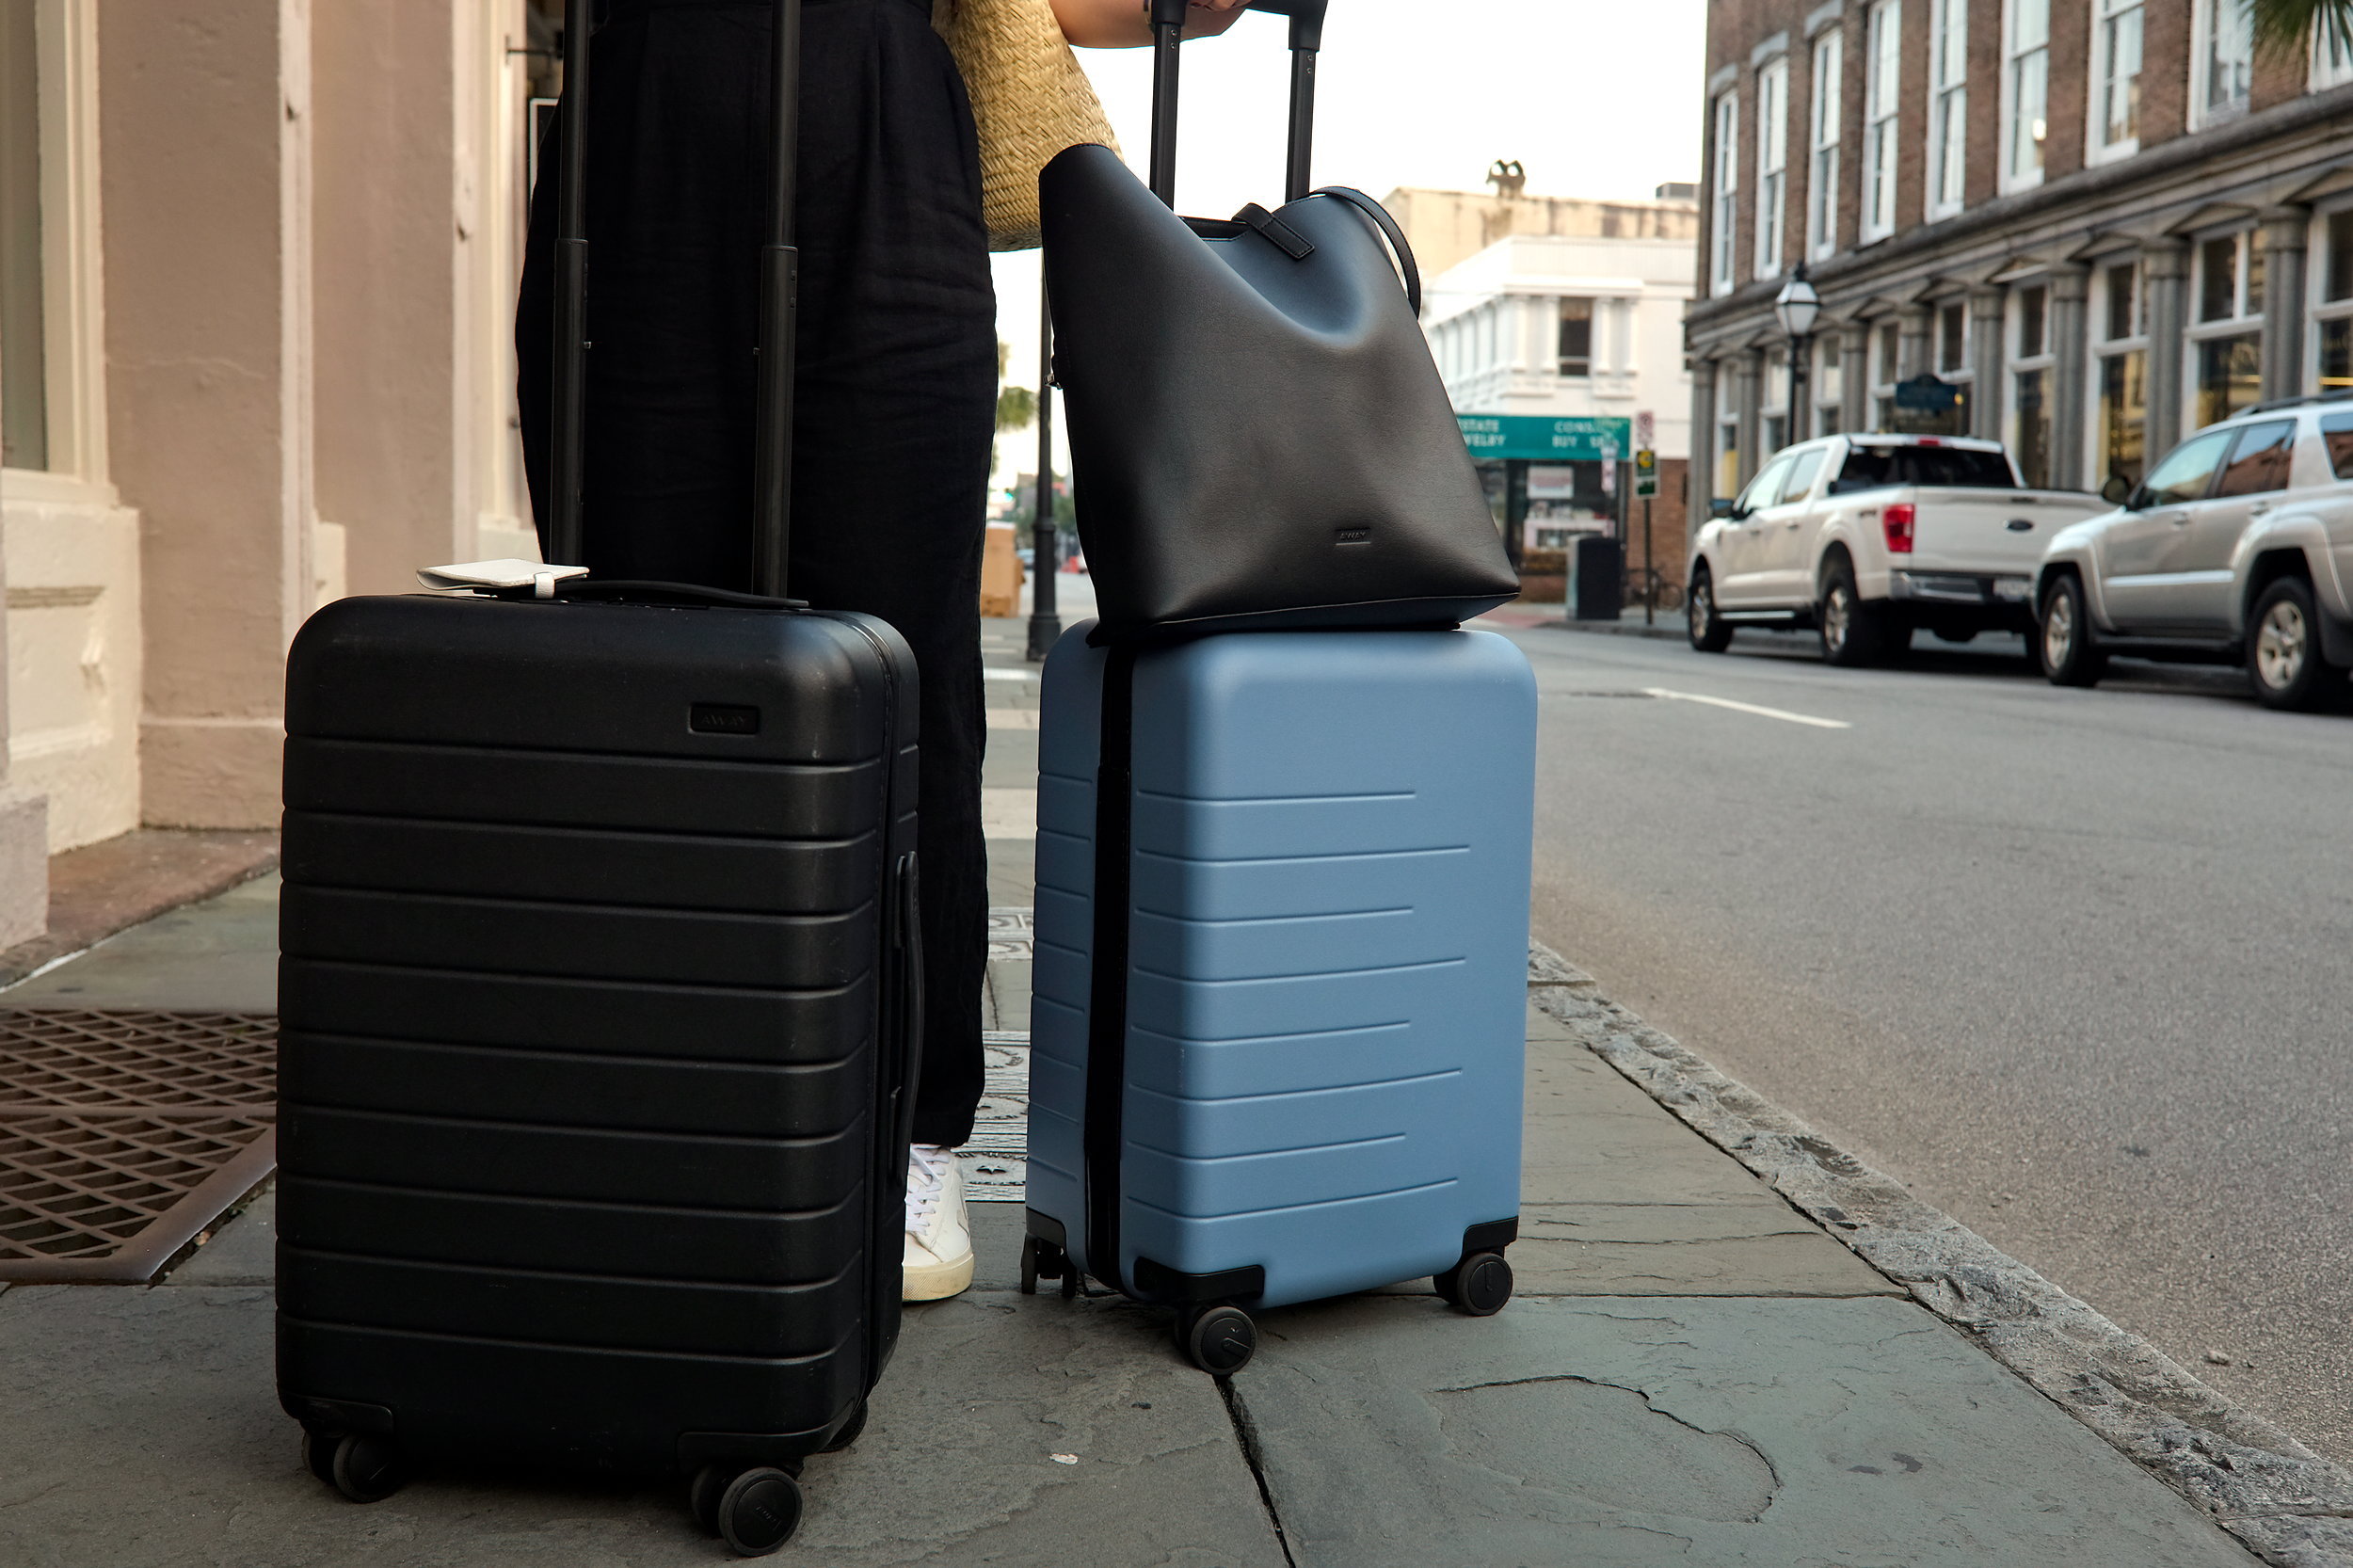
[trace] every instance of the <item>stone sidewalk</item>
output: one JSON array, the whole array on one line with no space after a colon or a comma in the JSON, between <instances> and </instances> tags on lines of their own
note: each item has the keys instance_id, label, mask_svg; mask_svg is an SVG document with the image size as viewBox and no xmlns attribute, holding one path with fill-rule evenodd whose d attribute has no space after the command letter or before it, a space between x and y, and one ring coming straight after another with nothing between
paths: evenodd
<instances>
[{"instance_id":1,"label":"stone sidewalk","mask_svg":"<svg viewBox=\"0 0 2353 1568\"><path fill-rule=\"evenodd\" d=\"M1993 1564L2189 1568L2256 1560L2213 1523L1931 1314L1532 1006L1518 1297L1495 1319L1464 1320L1414 1282L1381 1293L1264 1313L1257 1359L1223 1389L1176 1357L1162 1313L1110 1298L1021 1297L1015 1287L1027 997L1027 845L994 844L989 1144L970 1155L981 1272L967 1296L909 1310L900 1351L855 1448L809 1463L808 1521L787 1554L841 1565L1095 1563L1109 1568L1426 1568L1431 1562L1589 1568L1660 1563L1822 1568L1987 1568ZM0 1303L0 1563L14 1565L658 1565L724 1559L685 1517L680 1488L427 1473L387 1502L355 1507L310 1478L271 1384L271 1207L266 1193L153 1288L15 1287ZM271 879L132 931L0 1001L94 1007L268 1007ZM1017 811L1033 759L1035 692L992 623L990 790L998 818ZM1592 990L1586 978L1546 957L1530 983Z\"/></svg>"}]
</instances>

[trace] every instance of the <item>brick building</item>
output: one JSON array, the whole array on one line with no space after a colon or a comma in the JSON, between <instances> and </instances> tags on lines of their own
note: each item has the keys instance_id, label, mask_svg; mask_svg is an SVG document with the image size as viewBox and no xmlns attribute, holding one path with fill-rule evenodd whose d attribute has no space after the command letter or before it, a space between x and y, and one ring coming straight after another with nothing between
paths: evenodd
<instances>
[{"instance_id":1,"label":"brick building","mask_svg":"<svg viewBox=\"0 0 2353 1568\"><path fill-rule=\"evenodd\" d=\"M2112 472L2134 478L2184 434L2259 399L2353 386L2353 60L2324 43L2284 58L2255 52L2233 0L1710 0L1699 277L1685 332L1693 370L1691 515L1736 489L1774 448L1809 435L1887 425L1895 382L1927 372L1963 388L1969 432L2009 441L2030 483L2095 488ZM1789 408L1788 343L1770 308L1788 273L1802 264L1822 296L1824 312L1808 344L1806 408Z\"/></svg>"}]
</instances>

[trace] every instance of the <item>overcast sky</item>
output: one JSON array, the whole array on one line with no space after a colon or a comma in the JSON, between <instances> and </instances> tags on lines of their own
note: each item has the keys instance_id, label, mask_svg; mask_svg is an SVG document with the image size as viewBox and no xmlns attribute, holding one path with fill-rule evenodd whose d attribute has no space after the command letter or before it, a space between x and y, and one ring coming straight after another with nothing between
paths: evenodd
<instances>
[{"instance_id":1,"label":"overcast sky","mask_svg":"<svg viewBox=\"0 0 2353 1568\"><path fill-rule=\"evenodd\" d=\"M1319 111L1313 171L1316 182L1357 185L1378 198L1398 185L1482 190L1485 171L1498 157L1521 160L1531 194L1593 198L1649 198L1660 183L1700 178L1705 5L1691 0L1332 0L1319 71ZM1184 213L1224 216L1249 200L1279 205L1288 82L1285 18L1247 16L1224 37L1185 46L1177 202ZM1129 160L1142 172L1148 150L1149 51L1079 51ZM1034 250L996 257L1000 334L1013 348L1009 377L1015 385L1036 386L1038 263ZM1008 436L1000 446L1006 470L1032 467L1034 440Z\"/></svg>"}]
</instances>

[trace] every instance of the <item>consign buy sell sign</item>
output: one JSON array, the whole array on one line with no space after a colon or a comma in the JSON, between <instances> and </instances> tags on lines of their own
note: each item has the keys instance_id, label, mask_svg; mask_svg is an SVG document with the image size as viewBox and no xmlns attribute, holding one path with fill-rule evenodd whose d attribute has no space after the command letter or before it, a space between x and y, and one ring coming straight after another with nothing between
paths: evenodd
<instances>
[{"instance_id":1,"label":"consign buy sell sign","mask_svg":"<svg viewBox=\"0 0 2353 1568\"><path fill-rule=\"evenodd\" d=\"M1598 416L1560 417L1458 414L1458 422L1472 457L1484 461L1523 459L1552 462L1615 459L1631 452L1631 420L1621 417Z\"/></svg>"}]
</instances>

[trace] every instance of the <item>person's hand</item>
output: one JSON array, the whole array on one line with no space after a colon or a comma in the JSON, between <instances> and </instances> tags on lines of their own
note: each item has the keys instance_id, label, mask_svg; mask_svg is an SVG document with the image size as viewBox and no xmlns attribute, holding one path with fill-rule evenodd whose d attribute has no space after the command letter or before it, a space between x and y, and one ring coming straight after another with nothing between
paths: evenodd
<instances>
[{"instance_id":1,"label":"person's hand","mask_svg":"<svg viewBox=\"0 0 2353 1568\"><path fill-rule=\"evenodd\" d=\"M1141 0L1049 0L1067 41L1078 47L1128 47L1148 45L1151 40L1147 9ZM1189 17L1184 36L1191 38L1213 36L1226 31L1247 8L1250 0L1189 0Z\"/></svg>"}]
</instances>

